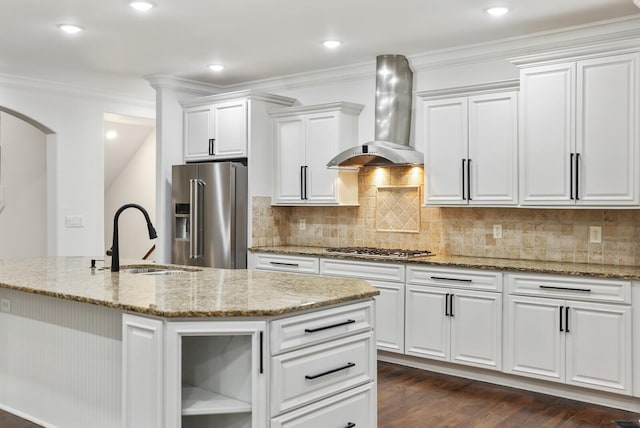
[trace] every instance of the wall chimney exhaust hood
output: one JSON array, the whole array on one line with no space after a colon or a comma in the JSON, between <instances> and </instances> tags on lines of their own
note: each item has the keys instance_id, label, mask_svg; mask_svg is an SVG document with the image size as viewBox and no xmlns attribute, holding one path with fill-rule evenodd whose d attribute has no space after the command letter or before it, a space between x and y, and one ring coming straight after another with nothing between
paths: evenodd
<instances>
[{"instance_id":1,"label":"wall chimney exhaust hood","mask_svg":"<svg viewBox=\"0 0 640 428\"><path fill-rule=\"evenodd\" d=\"M376 58L375 134L375 140L347 149L336 156L328 163L327 167L395 166L406 165L423 165L425 156L411 147L409 141L411 121L412 89L413 75L406 58L401 55L381 55Z\"/></svg>"}]
</instances>

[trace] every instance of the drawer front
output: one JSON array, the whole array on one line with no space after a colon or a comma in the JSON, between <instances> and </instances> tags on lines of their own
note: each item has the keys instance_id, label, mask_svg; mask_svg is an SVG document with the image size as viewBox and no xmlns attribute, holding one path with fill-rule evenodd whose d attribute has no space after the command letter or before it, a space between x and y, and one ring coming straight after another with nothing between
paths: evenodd
<instances>
[{"instance_id":1,"label":"drawer front","mask_svg":"<svg viewBox=\"0 0 640 428\"><path fill-rule=\"evenodd\" d=\"M360 332L371 331L373 324L373 302L364 302L296 316L273 321L271 324L270 345L272 355L336 339Z\"/></svg>"},{"instance_id":2,"label":"drawer front","mask_svg":"<svg viewBox=\"0 0 640 428\"><path fill-rule=\"evenodd\" d=\"M277 271L293 272L311 274L319 274L319 259L314 257L293 256L276 254L256 254L256 269L272 270Z\"/></svg>"},{"instance_id":3,"label":"drawer front","mask_svg":"<svg viewBox=\"0 0 640 428\"><path fill-rule=\"evenodd\" d=\"M374 345L371 331L353 336L279 355L271 358L271 415L275 416L283 412L294 409L339 393L359 385L371 382L375 376L375 343Z\"/></svg>"},{"instance_id":4,"label":"drawer front","mask_svg":"<svg viewBox=\"0 0 640 428\"><path fill-rule=\"evenodd\" d=\"M345 392L278 417L271 420L271 428L320 428L335 427L339 428L348 427L358 427L367 428L376 426L376 404L375 383L370 383Z\"/></svg>"},{"instance_id":5,"label":"drawer front","mask_svg":"<svg viewBox=\"0 0 640 428\"><path fill-rule=\"evenodd\" d=\"M511 294L558 298L589 301L596 301L614 303L631 303L631 281L601 279L578 277L546 275L508 274L506 280Z\"/></svg>"},{"instance_id":6,"label":"drawer front","mask_svg":"<svg viewBox=\"0 0 640 428\"><path fill-rule=\"evenodd\" d=\"M405 278L405 265L400 263L361 262L357 261L332 259L320 259L320 274L325 275L376 280L394 282L404 282Z\"/></svg>"},{"instance_id":7,"label":"drawer front","mask_svg":"<svg viewBox=\"0 0 640 428\"><path fill-rule=\"evenodd\" d=\"M407 266L407 284L428 285L452 288L462 288L486 291L502 292L502 274L498 272L468 269L456 269L433 267L429 267Z\"/></svg>"}]
</instances>

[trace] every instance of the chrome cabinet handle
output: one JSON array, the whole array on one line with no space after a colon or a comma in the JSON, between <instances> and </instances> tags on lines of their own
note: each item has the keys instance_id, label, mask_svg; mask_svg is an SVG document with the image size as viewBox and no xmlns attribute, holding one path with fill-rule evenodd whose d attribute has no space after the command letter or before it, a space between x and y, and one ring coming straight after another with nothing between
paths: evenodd
<instances>
[{"instance_id":1,"label":"chrome cabinet handle","mask_svg":"<svg viewBox=\"0 0 640 428\"><path fill-rule=\"evenodd\" d=\"M346 321L326 326L316 328L312 329L305 329L305 333L312 333L342 326L351 324L356 323L356 321L352 319L351 319L346 320Z\"/></svg>"},{"instance_id":2,"label":"chrome cabinet handle","mask_svg":"<svg viewBox=\"0 0 640 428\"><path fill-rule=\"evenodd\" d=\"M349 368L353 367L357 364L353 363L350 362L345 365L341 367L333 369L314 375L307 375L306 374L305 379L310 380L316 379L339 371L345 370Z\"/></svg>"}]
</instances>

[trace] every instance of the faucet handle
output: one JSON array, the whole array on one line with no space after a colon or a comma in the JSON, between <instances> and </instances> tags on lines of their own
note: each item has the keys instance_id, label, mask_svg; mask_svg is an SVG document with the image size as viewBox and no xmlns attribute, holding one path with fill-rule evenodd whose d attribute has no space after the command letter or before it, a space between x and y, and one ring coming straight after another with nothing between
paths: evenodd
<instances>
[{"instance_id":1,"label":"faucet handle","mask_svg":"<svg viewBox=\"0 0 640 428\"><path fill-rule=\"evenodd\" d=\"M111 248L106 251L106 255L111 256L112 256L112 248Z\"/></svg>"}]
</instances>

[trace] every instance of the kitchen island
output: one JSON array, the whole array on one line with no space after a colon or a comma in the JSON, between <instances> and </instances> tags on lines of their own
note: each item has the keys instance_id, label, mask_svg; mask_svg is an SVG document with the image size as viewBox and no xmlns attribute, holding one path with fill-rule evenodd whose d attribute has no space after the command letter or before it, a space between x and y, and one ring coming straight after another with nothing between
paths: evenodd
<instances>
[{"instance_id":1,"label":"kitchen island","mask_svg":"<svg viewBox=\"0 0 640 428\"><path fill-rule=\"evenodd\" d=\"M214 426L219 427L313 426L319 420L344 421L344 426L359 420L358 426L375 426L375 362L373 298L379 292L366 281L261 271L179 268L183 272L168 274L129 273L124 269L118 273L91 267L89 258L52 258L0 260L0 399L0 408L46 426L75 427L197 427Z\"/></svg>"}]
</instances>

